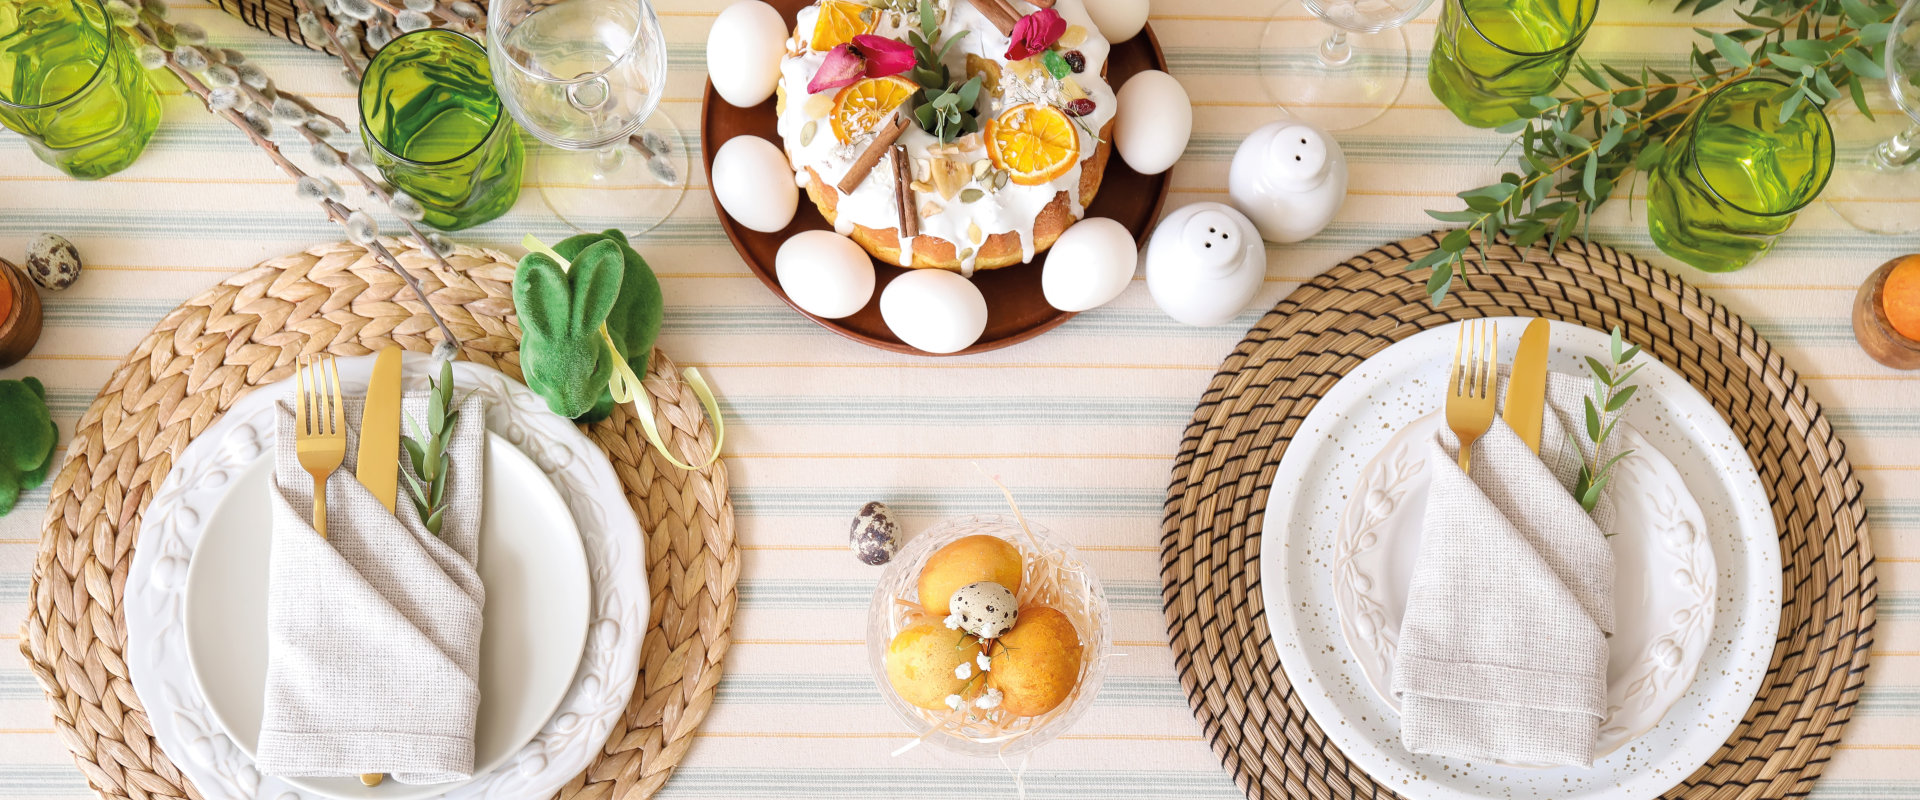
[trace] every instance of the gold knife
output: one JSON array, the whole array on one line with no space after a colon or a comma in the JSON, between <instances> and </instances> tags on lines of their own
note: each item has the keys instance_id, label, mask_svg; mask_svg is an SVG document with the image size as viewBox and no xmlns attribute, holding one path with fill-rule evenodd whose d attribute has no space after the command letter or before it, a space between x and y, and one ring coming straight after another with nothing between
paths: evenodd
<instances>
[{"instance_id":1,"label":"gold knife","mask_svg":"<svg viewBox=\"0 0 1920 800\"><path fill-rule=\"evenodd\" d=\"M399 437L401 420L401 383L402 347L390 345L378 354L365 397L360 425L355 477L391 512L395 510L397 495ZM385 777L378 772L360 775L363 785L378 786Z\"/></svg>"},{"instance_id":2,"label":"gold knife","mask_svg":"<svg viewBox=\"0 0 1920 800\"><path fill-rule=\"evenodd\" d=\"M1546 385L1547 361L1550 327L1546 319L1536 318L1525 328L1510 373L1506 398L1502 417L1536 455L1539 451Z\"/></svg>"}]
</instances>

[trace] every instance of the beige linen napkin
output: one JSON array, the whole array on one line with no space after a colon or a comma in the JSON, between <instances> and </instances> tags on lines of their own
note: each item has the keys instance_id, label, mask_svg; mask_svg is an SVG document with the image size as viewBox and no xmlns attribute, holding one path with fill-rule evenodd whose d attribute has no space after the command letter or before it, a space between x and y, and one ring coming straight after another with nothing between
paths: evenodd
<instances>
[{"instance_id":1,"label":"beige linen napkin","mask_svg":"<svg viewBox=\"0 0 1920 800\"><path fill-rule=\"evenodd\" d=\"M1446 430L1429 443L1428 466L1434 471L1418 556L1394 661L1393 692L1400 702L1402 743L1412 752L1515 763L1590 766L1598 727L1606 715L1608 636L1613 629L1614 562L1604 532L1611 518L1606 502L1590 517L1571 494L1584 453L1592 451L1585 437L1582 399L1591 383L1551 373L1538 458L1501 418L1475 444L1471 478L1457 469L1457 439Z\"/></svg>"},{"instance_id":2,"label":"beige linen napkin","mask_svg":"<svg viewBox=\"0 0 1920 800\"><path fill-rule=\"evenodd\" d=\"M388 773L402 783L429 784L468 778L473 769L479 647L485 591L476 572L485 441L483 400L472 396L463 403L449 445L448 503L438 538L424 528L404 486L411 467L403 466L396 512L390 515L355 477L360 402L348 399L349 440L346 460L328 481L329 537L322 540L311 526L312 480L296 459L291 398L278 404L278 439L272 497L274 524L270 563L268 674L257 765L266 774L291 777ZM425 426L426 394L410 393L403 399L404 414Z\"/></svg>"}]
</instances>

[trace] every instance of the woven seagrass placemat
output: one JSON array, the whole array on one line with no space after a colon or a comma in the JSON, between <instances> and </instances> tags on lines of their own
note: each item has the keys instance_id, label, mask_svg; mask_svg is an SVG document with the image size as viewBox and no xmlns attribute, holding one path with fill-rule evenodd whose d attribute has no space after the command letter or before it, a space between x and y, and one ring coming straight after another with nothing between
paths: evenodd
<instances>
[{"instance_id":1,"label":"woven seagrass placemat","mask_svg":"<svg viewBox=\"0 0 1920 800\"><path fill-rule=\"evenodd\" d=\"M1188 427L1171 478L1163 526L1163 600L1180 679L1211 744L1243 791L1253 798L1394 798L1337 750L1295 696L1269 635L1260 577L1260 534L1269 488L1291 438L1320 396L1361 361L1409 335L1459 319L1536 315L1604 331L1622 325L1629 340L1680 373L1712 402L1743 442L1766 487L1782 542L1784 602L1779 636L1765 682L1731 739L1666 798L1759 800L1805 796L1831 754L1862 690L1874 625L1875 581L1861 485L1827 416L1780 354L1741 319L1675 276L1608 247L1570 240L1556 252L1491 243L1484 258L1470 250L1468 276L1437 311L1424 296L1425 270L1410 275L1404 267L1437 246L1432 234L1376 248L1340 264L1297 289L1257 323L1212 379Z\"/></svg>"},{"instance_id":2,"label":"woven seagrass placemat","mask_svg":"<svg viewBox=\"0 0 1920 800\"><path fill-rule=\"evenodd\" d=\"M416 353L432 352L434 324L400 277L377 264L360 246L340 242L268 261L227 279L166 315L120 364L77 424L64 462L52 481L51 498L35 565L20 650L50 699L55 727L93 788L104 798L195 798L199 796L156 743L122 659L126 630L120 601L148 502L183 447L251 388L290 377L300 354L366 355L394 342ZM623 406L612 418L585 429L611 460L645 532L651 611L635 693L595 762L556 794L562 800L643 800L659 790L682 759L712 704L729 644L740 565L724 461L693 473L674 468L649 447L637 419ZM433 304L463 342L461 357L519 378L517 326L511 295L514 260L496 251L461 247L450 257L451 273L403 240L384 241L421 280ZM674 363L655 350L645 385L653 397L663 439L684 461L711 452L714 439L698 400L677 378Z\"/></svg>"}]
</instances>

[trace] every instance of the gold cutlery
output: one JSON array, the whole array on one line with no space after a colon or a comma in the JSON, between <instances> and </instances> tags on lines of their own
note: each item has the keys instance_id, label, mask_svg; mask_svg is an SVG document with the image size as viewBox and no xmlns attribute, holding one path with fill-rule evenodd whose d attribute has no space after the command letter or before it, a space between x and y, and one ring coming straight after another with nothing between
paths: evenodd
<instances>
[{"instance_id":1,"label":"gold cutlery","mask_svg":"<svg viewBox=\"0 0 1920 800\"><path fill-rule=\"evenodd\" d=\"M397 499L398 455L401 415L401 376L402 348L392 344L378 353L364 400L360 424L356 464L356 479L390 512L394 511ZM385 777L378 772L359 776L364 786L378 786Z\"/></svg>"},{"instance_id":2,"label":"gold cutlery","mask_svg":"<svg viewBox=\"0 0 1920 800\"><path fill-rule=\"evenodd\" d=\"M1528 447L1537 455L1539 451L1546 385L1548 347L1550 336L1550 324L1546 319L1536 318L1528 324L1519 343L1510 374L1502 417Z\"/></svg>"},{"instance_id":3,"label":"gold cutlery","mask_svg":"<svg viewBox=\"0 0 1920 800\"><path fill-rule=\"evenodd\" d=\"M327 533L326 482L344 460L346 449L346 429L336 362L332 355L302 356L297 372L296 451L300 465L313 479L313 526L323 540Z\"/></svg>"},{"instance_id":4,"label":"gold cutlery","mask_svg":"<svg viewBox=\"0 0 1920 800\"><path fill-rule=\"evenodd\" d=\"M1463 472L1469 472L1471 445L1490 428L1494 415L1494 390L1498 356L1495 327L1492 323L1475 320L1461 324L1448 385L1448 392L1445 409L1447 425L1459 440L1458 465Z\"/></svg>"}]
</instances>

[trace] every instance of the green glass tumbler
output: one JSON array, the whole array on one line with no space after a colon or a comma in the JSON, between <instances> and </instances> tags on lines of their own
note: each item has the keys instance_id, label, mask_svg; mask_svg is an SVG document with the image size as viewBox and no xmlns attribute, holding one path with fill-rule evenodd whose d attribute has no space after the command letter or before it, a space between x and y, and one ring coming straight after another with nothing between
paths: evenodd
<instances>
[{"instance_id":1,"label":"green glass tumbler","mask_svg":"<svg viewBox=\"0 0 1920 800\"><path fill-rule=\"evenodd\" d=\"M1801 102L1783 121L1781 111L1793 92L1787 83L1754 77L1727 85L1704 99L1677 131L1663 159L1650 171L1648 191L1648 229L1655 244L1668 255L1707 272L1739 270L1770 250L1778 236L1789 228L1799 210L1816 198L1831 175L1834 161L1833 133L1819 106Z\"/></svg>"},{"instance_id":2,"label":"green glass tumbler","mask_svg":"<svg viewBox=\"0 0 1920 800\"><path fill-rule=\"evenodd\" d=\"M39 159L75 178L85 180L98 179L127 167L141 154L159 124L161 109L158 94L134 54L126 34L114 25L98 0L0 0L0 124L21 134Z\"/></svg>"},{"instance_id":3,"label":"green glass tumbler","mask_svg":"<svg viewBox=\"0 0 1920 800\"><path fill-rule=\"evenodd\" d=\"M1476 127L1496 127L1530 115L1529 98L1549 94L1560 84L1595 17L1598 0L1447 0L1440 16L1428 71L1429 88L1461 121Z\"/></svg>"},{"instance_id":4,"label":"green glass tumbler","mask_svg":"<svg viewBox=\"0 0 1920 800\"><path fill-rule=\"evenodd\" d=\"M481 45L459 32L425 28L393 39L368 64L358 92L362 135L372 160L390 184L414 198L425 211L424 222L441 230L459 230L489 221L510 210L520 193L525 153L518 129L505 112L492 83L487 54Z\"/></svg>"}]
</instances>

